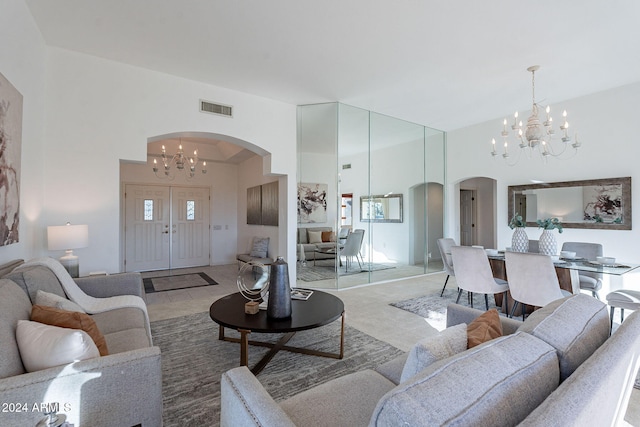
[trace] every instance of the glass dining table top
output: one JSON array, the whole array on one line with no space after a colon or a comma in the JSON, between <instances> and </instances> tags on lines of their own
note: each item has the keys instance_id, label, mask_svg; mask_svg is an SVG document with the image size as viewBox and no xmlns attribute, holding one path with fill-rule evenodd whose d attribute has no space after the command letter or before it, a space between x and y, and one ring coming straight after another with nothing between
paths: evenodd
<instances>
[{"instance_id":1,"label":"glass dining table top","mask_svg":"<svg viewBox=\"0 0 640 427\"><path fill-rule=\"evenodd\" d=\"M622 275L640 267L640 264L625 263L605 264L581 258L561 258L554 261L554 266L560 268L564 268L581 271L617 275ZM504 251L499 251L497 255L489 255L487 256L492 259L505 260Z\"/></svg>"}]
</instances>

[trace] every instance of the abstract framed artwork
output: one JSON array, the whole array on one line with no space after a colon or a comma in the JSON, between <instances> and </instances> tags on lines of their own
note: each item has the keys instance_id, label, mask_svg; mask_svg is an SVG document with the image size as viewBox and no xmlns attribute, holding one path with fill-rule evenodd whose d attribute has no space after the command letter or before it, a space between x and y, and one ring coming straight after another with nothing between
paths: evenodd
<instances>
[{"instance_id":1,"label":"abstract framed artwork","mask_svg":"<svg viewBox=\"0 0 640 427\"><path fill-rule=\"evenodd\" d=\"M314 183L298 183L298 223L327 223L327 197L328 185L326 184Z\"/></svg>"},{"instance_id":2,"label":"abstract framed artwork","mask_svg":"<svg viewBox=\"0 0 640 427\"><path fill-rule=\"evenodd\" d=\"M278 184L278 180L271 183L261 185L261 215L262 225L274 226L278 226L278 205L279 201L278 192L279 187Z\"/></svg>"},{"instance_id":3,"label":"abstract framed artwork","mask_svg":"<svg viewBox=\"0 0 640 427\"><path fill-rule=\"evenodd\" d=\"M278 226L278 211L279 199L278 195L279 189L278 181L253 187L247 189L247 224L252 225L259 225Z\"/></svg>"},{"instance_id":4,"label":"abstract framed artwork","mask_svg":"<svg viewBox=\"0 0 640 427\"><path fill-rule=\"evenodd\" d=\"M20 199L19 195L21 162L21 146L23 101L22 96L17 89L0 73L0 247L19 242Z\"/></svg>"},{"instance_id":5,"label":"abstract framed artwork","mask_svg":"<svg viewBox=\"0 0 640 427\"><path fill-rule=\"evenodd\" d=\"M256 186L247 189L247 224L254 225L261 225L261 195L260 186Z\"/></svg>"}]
</instances>

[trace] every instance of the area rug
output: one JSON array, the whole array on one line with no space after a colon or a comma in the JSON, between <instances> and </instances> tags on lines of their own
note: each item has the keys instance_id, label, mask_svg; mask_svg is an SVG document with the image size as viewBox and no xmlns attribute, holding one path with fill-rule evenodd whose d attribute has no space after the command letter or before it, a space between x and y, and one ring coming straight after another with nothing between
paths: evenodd
<instances>
[{"instance_id":1,"label":"area rug","mask_svg":"<svg viewBox=\"0 0 640 427\"><path fill-rule=\"evenodd\" d=\"M154 343L161 348L163 383L163 408L164 426L219 426L220 396L220 377L223 372L238 366L240 357L239 344L218 340L218 325L211 320L207 312L171 319L152 322L151 327ZM377 366L401 354L401 350L346 325L345 336L344 358L340 360L280 351L257 377L274 399L280 401L317 385L346 374ZM298 332L287 345L311 348L334 353L339 349L340 322L336 321L320 328ZM269 349L260 347L249 346L249 365L253 366ZM276 342L280 334L255 334L257 339ZM235 332L227 329L226 336L239 336Z\"/></svg>"},{"instance_id":2,"label":"area rug","mask_svg":"<svg viewBox=\"0 0 640 427\"><path fill-rule=\"evenodd\" d=\"M306 266L299 264L297 270L297 279L308 282L330 279L336 279L335 264L335 260L323 260L317 261L315 266L312 260L307 262ZM346 276L358 274L364 272L378 271L395 268L394 266L380 263L363 263L361 267L356 261L350 265L348 272L346 269L344 263L338 270L338 274L341 276Z\"/></svg>"},{"instance_id":3,"label":"area rug","mask_svg":"<svg viewBox=\"0 0 640 427\"><path fill-rule=\"evenodd\" d=\"M455 303L457 297L458 291L453 289L445 289L444 293L442 297L440 295L441 289L434 293L410 299L392 303L390 305L418 315L424 318L431 326L440 331L446 328L446 308L448 304ZM484 295L480 294L473 294L473 307L483 310L486 310ZM467 293L464 292L460 299L460 304L469 305ZM491 295L489 298L489 308L496 308L495 301Z\"/></svg>"},{"instance_id":4,"label":"area rug","mask_svg":"<svg viewBox=\"0 0 640 427\"><path fill-rule=\"evenodd\" d=\"M198 273L194 273L156 277L142 279L146 293L151 293L163 291L183 289L213 285L217 285L218 283L206 274L202 272Z\"/></svg>"}]
</instances>

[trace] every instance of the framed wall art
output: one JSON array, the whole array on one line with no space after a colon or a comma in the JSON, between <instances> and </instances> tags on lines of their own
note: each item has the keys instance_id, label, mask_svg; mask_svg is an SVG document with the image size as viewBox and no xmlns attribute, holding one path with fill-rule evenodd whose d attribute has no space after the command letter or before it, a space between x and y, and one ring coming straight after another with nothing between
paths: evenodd
<instances>
[{"instance_id":1,"label":"framed wall art","mask_svg":"<svg viewBox=\"0 0 640 427\"><path fill-rule=\"evenodd\" d=\"M17 89L0 73L0 246L10 245L19 241L20 200L19 194L21 162L21 148L23 101L22 96Z\"/></svg>"}]
</instances>

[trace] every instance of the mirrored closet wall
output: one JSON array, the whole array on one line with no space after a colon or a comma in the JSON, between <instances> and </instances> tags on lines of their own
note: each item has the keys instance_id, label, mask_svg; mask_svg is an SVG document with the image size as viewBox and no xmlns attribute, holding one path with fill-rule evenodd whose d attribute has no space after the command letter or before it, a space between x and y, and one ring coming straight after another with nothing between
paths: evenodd
<instances>
[{"instance_id":1,"label":"mirrored closet wall","mask_svg":"<svg viewBox=\"0 0 640 427\"><path fill-rule=\"evenodd\" d=\"M436 241L443 236L443 197L445 166L444 132L340 103L326 103L298 106L298 166L297 170L298 192L298 252L297 287L336 289L413 276L443 269Z\"/></svg>"}]
</instances>

